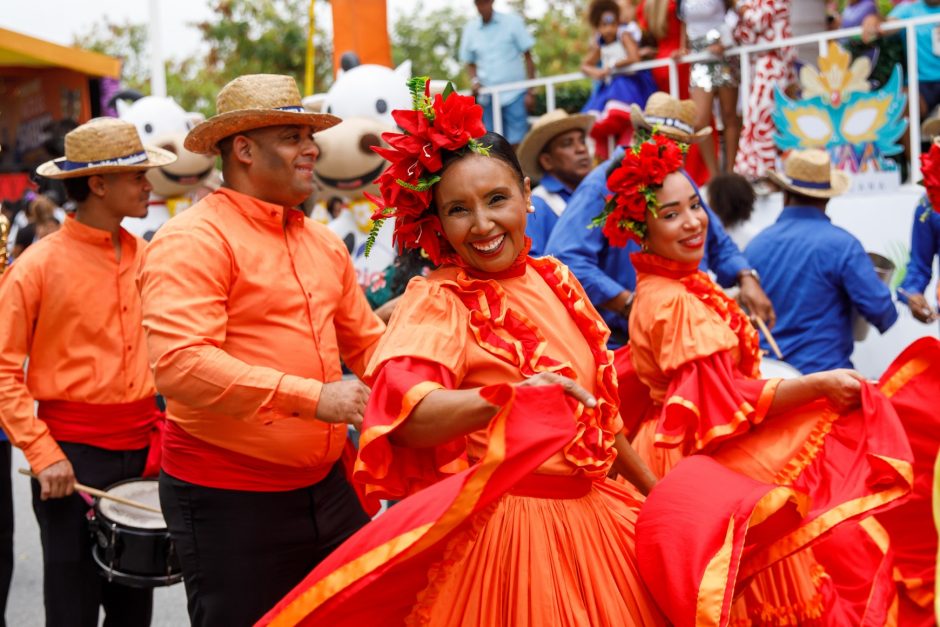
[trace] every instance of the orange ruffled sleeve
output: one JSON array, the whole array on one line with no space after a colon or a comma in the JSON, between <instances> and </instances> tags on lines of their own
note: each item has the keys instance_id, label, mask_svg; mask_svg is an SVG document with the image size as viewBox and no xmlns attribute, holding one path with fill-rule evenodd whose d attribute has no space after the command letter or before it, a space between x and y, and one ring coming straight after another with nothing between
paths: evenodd
<instances>
[{"instance_id":1,"label":"orange ruffled sleeve","mask_svg":"<svg viewBox=\"0 0 940 627\"><path fill-rule=\"evenodd\" d=\"M730 351L722 351L685 364L673 375L655 434L655 445L669 447L682 445L686 455L704 450L745 431L763 420L773 400L780 379L763 380L746 378L735 368Z\"/></svg>"},{"instance_id":2,"label":"orange ruffled sleeve","mask_svg":"<svg viewBox=\"0 0 940 627\"><path fill-rule=\"evenodd\" d=\"M373 390L364 417L359 453L353 478L363 485L367 495L380 498L401 499L467 467L465 458L466 438L462 437L435 447L419 449L397 446L390 439L392 432L406 420L421 400L435 389L457 389L466 372L465 350L467 339L466 309L449 290L443 289L438 283L418 277L410 282L369 365L367 379Z\"/></svg>"}]
</instances>

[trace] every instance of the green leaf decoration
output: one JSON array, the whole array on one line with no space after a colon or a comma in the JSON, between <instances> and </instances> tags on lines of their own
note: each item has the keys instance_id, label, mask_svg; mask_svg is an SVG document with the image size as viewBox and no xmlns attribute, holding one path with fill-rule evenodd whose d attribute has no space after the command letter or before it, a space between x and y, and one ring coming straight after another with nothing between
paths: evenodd
<instances>
[{"instance_id":1,"label":"green leaf decoration","mask_svg":"<svg viewBox=\"0 0 940 627\"><path fill-rule=\"evenodd\" d=\"M456 91L454 84L452 82L448 81L442 93L442 101L446 101L449 96Z\"/></svg>"},{"instance_id":2,"label":"green leaf decoration","mask_svg":"<svg viewBox=\"0 0 940 627\"><path fill-rule=\"evenodd\" d=\"M482 156L489 156L491 146L486 146L474 139L470 139L468 143L470 150Z\"/></svg>"},{"instance_id":3,"label":"green leaf decoration","mask_svg":"<svg viewBox=\"0 0 940 627\"><path fill-rule=\"evenodd\" d=\"M364 248L364 256L368 257L374 245L380 230L385 221L384 217L374 221L373 222L371 229ZM395 207L387 207L382 210L382 215L389 215L395 211Z\"/></svg>"},{"instance_id":4,"label":"green leaf decoration","mask_svg":"<svg viewBox=\"0 0 940 627\"><path fill-rule=\"evenodd\" d=\"M401 186L407 189L417 192L423 192L428 190L435 184L441 180L441 176L434 175L428 178L420 178L417 185L411 184L401 179L396 179L396 182Z\"/></svg>"}]
</instances>

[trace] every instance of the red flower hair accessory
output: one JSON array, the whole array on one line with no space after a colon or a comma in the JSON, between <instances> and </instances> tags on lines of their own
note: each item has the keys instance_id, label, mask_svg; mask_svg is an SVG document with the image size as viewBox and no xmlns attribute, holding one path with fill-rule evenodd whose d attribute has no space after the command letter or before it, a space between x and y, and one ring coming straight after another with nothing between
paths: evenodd
<instances>
[{"instance_id":1,"label":"red flower hair accessory","mask_svg":"<svg viewBox=\"0 0 940 627\"><path fill-rule=\"evenodd\" d=\"M622 247L631 239L639 243L646 237L646 212L648 208L655 216L657 207L656 190L661 187L666 176L681 169L687 145L655 133L645 141L627 150L622 161L607 177L607 186L611 194L607 196L607 202L602 213L593 219L591 228L602 227L603 232L613 246Z\"/></svg>"},{"instance_id":2,"label":"red flower hair accessory","mask_svg":"<svg viewBox=\"0 0 940 627\"><path fill-rule=\"evenodd\" d=\"M455 92L452 83L442 93L431 97L429 77L414 77L407 82L413 98L413 110L393 110L392 115L404 133L383 133L382 137L389 146L371 148L391 163L377 181L381 197L366 193L366 197L378 207L372 218L374 223L365 247L365 255L369 253L384 219L395 218L394 239L400 254L405 249L423 249L435 266L442 262L444 241L439 217L428 209L432 200L432 186L441 179L435 173L442 169L442 150L455 151L467 147L478 154L488 155L488 148L475 140L487 133L482 121L483 110L471 96L463 96Z\"/></svg>"},{"instance_id":3,"label":"red flower hair accessory","mask_svg":"<svg viewBox=\"0 0 940 627\"><path fill-rule=\"evenodd\" d=\"M940 213L940 144L933 143L928 153L921 154L921 172L923 176L921 183L926 189L928 197L934 211Z\"/></svg>"}]
</instances>

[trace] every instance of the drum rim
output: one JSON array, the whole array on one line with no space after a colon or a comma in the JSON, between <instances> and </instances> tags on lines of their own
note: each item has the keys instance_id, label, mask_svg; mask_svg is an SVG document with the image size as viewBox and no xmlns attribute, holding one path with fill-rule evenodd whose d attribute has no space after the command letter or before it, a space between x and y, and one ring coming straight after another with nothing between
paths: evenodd
<instances>
[{"instance_id":1,"label":"drum rim","mask_svg":"<svg viewBox=\"0 0 940 627\"><path fill-rule=\"evenodd\" d=\"M92 546L92 554L93 560L98 567L99 575L111 581L115 581L124 585L141 588L167 587L179 583L183 578L182 568L167 575L154 576L140 575L125 572L106 566L99 554L100 549L97 544Z\"/></svg>"}]
</instances>

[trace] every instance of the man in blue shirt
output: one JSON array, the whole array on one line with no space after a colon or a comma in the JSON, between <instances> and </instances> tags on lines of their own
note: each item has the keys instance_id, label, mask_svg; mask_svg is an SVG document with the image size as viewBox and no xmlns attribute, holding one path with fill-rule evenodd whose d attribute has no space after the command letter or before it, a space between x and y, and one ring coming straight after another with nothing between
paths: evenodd
<instances>
[{"instance_id":1,"label":"man in blue shirt","mask_svg":"<svg viewBox=\"0 0 940 627\"><path fill-rule=\"evenodd\" d=\"M530 253L533 257L543 255L550 235L576 187L592 169L593 159L586 142L586 135L593 123L593 116L584 114L570 115L562 109L557 109L540 117L520 144L517 154L524 172L537 187L533 188L531 198L533 212L528 215L526 231L532 242Z\"/></svg>"},{"instance_id":2,"label":"man in blue shirt","mask_svg":"<svg viewBox=\"0 0 940 627\"><path fill-rule=\"evenodd\" d=\"M627 322L636 284L636 275L628 255L641 249L632 240L623 248L610 246L600 228L590 228L592 220L602 212L608 195L607 176L611 166L623 160L624 148L618 147L610 160L599 165L583 180L569 200L566 210L561 216L550 237L545 252L556 257L568 266L584 287L589 298L604 318L611 330L610 347L615 348L625 344L628 338ZM703 197L702 202L710 217L702 268L714 271L720 286L729 287L738 283L742 302L749 310L772 326L775 320L773 308L750 264L723 229L720 221L707 206ZM658 132L685 143L696 143L710 128L694 131L695 106L689 101L678 101L663 94L661 98L649 100L645 114L635 110L631 116L635 127L640 133L654 129Z\"/></svg>"},{"instance_id":3,"label":"man in blue shirt","mask_svg":"<svg viewBox=\"0 0 940 627\"><path fill-rule=\"evenodd\" d=\"M915 212L915 217L912 230L910 258L905 277L898 289L898 300L907 304L915 318L924 323L936 321L940 316L925 298L924 292L931 280L934 259L940 252L940 213L934 210L926 194L921 200Z\"/></svg>"},{"instance_id":4,"label":"man in blue shirt","mask_svg":"<svg viewBox=\"0 0 940 627\"><path fill-rule=\"evenodd\" d=\"M474 0L480 19L470 19L462 32L459 50L459 60L466 65L474 96L484 109L484 124L488 130L495 130L491 96L478 96L478 90L482 87L520 81L535 78L535 65L531 55L534 40L527 30L521 17L514 14L501 13L493 11L493 0ZM531 109L534 101L530 90L514 90L499 93L503 127L502 134L514 146L520 142L528 129L527 110Z\"/></svg>"},{"instance_id":5,"label":"man in blue shirt","mask_svg":"<svg viewBox=\"0 0 940 627\"><path fill-rule=\"evenodd\" d=\"M838 170L832 170L828 153L820 150L793 151L786 161L783 174L771 170L767 175L784 189L784 208L776 223L757 235L747 247L745 253L760 274L765 291L780 309L774 335L785 360L804 373L852 367L851 357L854 347L852 322L853 308L882 333L892 326L898 315L888 287L877 277L872 263L859 241L846 231L832 224L825 212L829 199L846 192L850 182L848 175Z\"/></svg>"}]
</instances>

